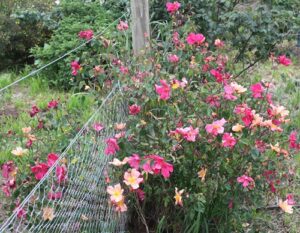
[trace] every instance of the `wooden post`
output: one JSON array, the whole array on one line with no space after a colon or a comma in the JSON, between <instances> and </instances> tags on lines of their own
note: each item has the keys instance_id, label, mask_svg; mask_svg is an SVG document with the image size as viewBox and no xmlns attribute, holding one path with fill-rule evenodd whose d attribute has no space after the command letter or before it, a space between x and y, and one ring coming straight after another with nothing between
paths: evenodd
<instances>
[{"instance_id":1,"label":"wooden post","mask_svg":"<svg viewBox=\"0 0 300 233\"><path fill-rule=\"evenodd\" d=\"M297 60L298 64L300 64L300 31L298 31L297 38L296 50L296 54L298 59Z\"/></svg>"},{"instance_id":2,"label":"wooden post","mask_svg":"<svg viewBox=\"0 0 300 233\"><path fill-rule=\"evenodd\" d=\"M149 1L147 0L131 0L132 23L132 28L133 46L133 50L135 55L138 55L141 51L145 49L147 45L147 40L144 35L150 36L150 30L149 9Z\"/></svg>"}]
</instances>

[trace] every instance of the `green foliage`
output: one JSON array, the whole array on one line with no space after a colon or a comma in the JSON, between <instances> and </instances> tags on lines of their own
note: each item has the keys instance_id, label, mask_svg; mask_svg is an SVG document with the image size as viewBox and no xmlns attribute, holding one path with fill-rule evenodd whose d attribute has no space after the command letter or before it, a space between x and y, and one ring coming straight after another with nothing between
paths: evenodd
<instances>
[{"instance_id":1,"label":"green foliage","mask_svg":"<svg viewBox=\"0 0 300 233\"><path fill-rule=\"evenodd\" d=\"M116 1L112 0L103 0L103 6L107 9L113 10L114 12L118 14L119 13L120 15L120 12L124 12L125 10L130 9L130 1L126 0L120 0Z\"/></svg>"},{"instance_id":2,"label":"green foliage","mask_svg":"<svg viewBox=\"0 0 300 233\"><path fill-rule=\"evenodd\" d=\"M48 82L43 79L48 76L50 84L65 88L73 87L77 90L83 90L89 87L92 92L104 88L110 88L112 83L121 82L124 96L129 105L136 103L141 107L141 111L137 116L129 115L124 138L119 138L118 143L121 149L116 158L122 159L134 153L138 153L142 159L151 154L158 154L174 166L174 171L167 180L158 175L143 173L144 182L140 185L146 194L145 200L140 203L142 211L134 209L131 224L140 232L144 232L143 225L139 219L143 213L151 230L159 232L245 232L244 223L250 224L251 231L257 231L255 224L266 216L256 212L256 208L267 205L278 197L285 198L286 193L294 189L297 177L288 172L295 168L292 149L288 158L282 153L276 153L270 146L278 142L281 148L289 150L287 143L288 130L299 127L299 119L295 125L287 124L287 131L281 132L273 131L265 125L246 127L240 132L234 132L231 127L237 123L244 124L240 116L234 113L234 106L245 103L265 120L272 119L267 110L270 106L266 100L267 83L263 82L266 91L263 99L254 99L249 88L249 80L238 78L234 80L248 88L245 93L239 94L234 102L224 99L224 86L216 81L209 72L204 71L203 66L209 63L209 70L220 66L223 74L227 73L234 74L235 59L246 61L267 56L274 38L265 37L267 32L262 26L275 30L268 18L272 16L266 5L254 13L251 5L249 10L238 11L232 1L195 1L193 6L183 1L184 11L193 12L191 16L198 26L203 23L199 31L203 32L210 43L215 38L229 38L236 43L236 55L231 52L231 45L217 50L211 43L207 46L191 46L185 43L187 34L196 30L195 25L188 17L177 15L170 24L159 23L157 36L159 40L151 41L152 49L136 60L130 56L129 47L123 48L119 43L129 41L129 32L111 32L98 40L91 42L87 47L46 71L47 76L41 76L39 80L28 80L29 95L39 96L39 90L51 92L46 87ZM30 107L20 101L16 104L26 112L20 114L18 118L2 117L3 126L0 137L4 143L0 155L0 165L7 158L15 161L19 167L18 185L31 176L28 164L33 165L35 161L43 161L50 151L61 152L76 131L75 126L82 124L89 114L95 100L85 93L80 93L66 97L52 91L50 96L42 96L36 104L41 110L37 118L45 122L45 127L40 130L36 128L37 119L31 119L27 113ZM98 2L87 3L78 0L70 2L65 0L57 10L62 13L63 18L49 43L42 48L33 49L38 67L53 59L82 42L77 37L78 32L85 29L92 29L98 31L108 23L107 16L103 9L95 7ZM226 118L225 131L231 133L237 140L237 144L232 148L222 147L222 134L214 137L206 132L205 126L222 117ZM30 150L30 156L19 160L9 152L18 145L24 146L27 140L20 128L32 126L32 132L39 139ZM173 129L191 126L200 130L195 142L187 141L179 135L169 136ZM123 183L124 171L120 168L108 168L108 172L118 175L126 194L125 201L129 207L135 200L134 192ZM162 78L172 87L170 100L160 100L155 90L155 84L159 85ZM276 194L270 191L269 184L263 174L267 170L276 171L280 182L276 187ZM244 174L253 177L256 187L243 188L236 178ZM182 207L174 205L174 188L184 189ZM172 34L175 30L179 32L181 42L185 44L185 48L175 46L171 42ZM76 76L71 76L70 62L76 59L80 62L81 68ZM212 106L207 103L206 98L211 95L217 96L221 102L221 107ZM58 109L47 109L47 102L60 96ZM295 88L287 77L286 86L279 91L294 92ZM167 58L169 54L177 54L180 58L179 63L170 63ZM263 141L266 148L264 152L257 150L256 143L258 139ZM176 87L176 80L182 81L185 76L188 82L187 87ZM159 2L163 7L158 18L170 18L163 11L165 2ZM205 179L199 179L198 171L207 168ZM296 107L299 102L298 93L289 102ZM98 65L104 72L96 76L94 69ZM254 74L253 82L260 82L261 77ZM284 2L276 1L277 6L287 7ZM260 44L251 46L252 39L257 39ZM12 137L6 134L10 129L15 133ZM179 22L183 18L185 24L178 28ZM281 68L277 73L280 77L285 70ZM28 187L33 186L36 181L31 179ZM121 67L128 68L128 72L121 72ZM15 193L25 195L29 190ZM213 3L220 5L215 9ZM245 37L238 35L245 32ZM252 36L248 41L246 36ZM263 18L263 14L270 14ZM231 201L233 206L229 208Z\"/></svg>"},{"instance_id":3,"label":"green foliage","mask_svg":"<svg viewBox=\"0 0 300 233\"><path fill-rule=\"evenodd\" d=\"M265 59L269 56L269 52L273 50L277 43L285 39L289 38L287 34L289 32L295 33L300 24L299 17L299 11L300 7L299 2L293 9L290 4L283 5L281 1L272 1L274 4L264 4L257 1L253 1L249 3L242 1L228 1L224 0L198 1L188 0L183 2L187 9L186 12L191 15L197 26L198 30L206 34L211 41L217 38L228 40L233 48L238 51L235 57L236 61L244 61L248 63L252 63L259 59ZM161 16L157 15L158 19ZM292 1L295 3L298 1Z\"/></svg>"},{"instance_id":4,"label":"green foliage","mask_svg":"<svg viewBox=\"0 0 300 233\"><path fill-rule=\"evenodd\" d=\"M12 82L11 74L9 73L1 73L0 76L0 88L2 88L6 86Z\"/></svg>"},{"instance_id":5,"label":"green foliage","mask_svg":"<svg viewBox=\"0 0 300 233\"><path fill-rule=\"evenodd\" d=\"M35 60L35 64L39 67L53 60L81 44L84 41L78 38L78 33L84 30L91 29L96 33L104 29L112 20L111 13L107 11L97 2L89 2L81 0L74 0L70 1L62 1L56 10L63 16L62 19L59 23L59 27L55 30L50 40L42 47L35 47L32 51ZM86 56L96 55L88 48L92 45L89 44L63 60L53 65L44 72L47 74L50 84L57 87L66 89L70 88L70 79L72 78L71 71L70 62L80 57L82 53ZM88 51L84 53L83 51Z\"/></svg>"},{"instance_id":6,"label":"green foliage","mask_svg":"<svg viewBox=\"0 0 300 233\"><path fill-rule=\"evenodd\" d=\"M133 154L139 154L141 160L138 169L143 175L144 182L139 186L145 193L145 200L140 203L142 212L135 204L131 221L137 231L144 232L141 228L145 224L143 218L145 218L151 231L164 232L243 232L246 226L255 231L255 223L262 216L256 213L257 209L263 206L277 204L276 197L285 199L287 194L295 189L298 177L289 173L289 168L296 169L293 157L297 151L290 149L287 142L291 124L279 123L283 130L271 128L271 122L281 116L272 116L269 109L273 106L267 101L266 94L275 91L268 88L267 82L262 81L259 75L250 80L239 78L217 81L209 71L217 68L223 75L234 76L236 63L230 45L218 49L211 43L191 46L186 43L187 34L196 30L192 21L187 18L184 24L178 24L182 16L179 12L173 18L172 23L159 24L160 33L159 40L151 40L151 49L137 59L128 57L126 52L119 55L121 61L114 63L112 57L105 69L107 75L103 78L112 81L111 76L120 81L124 88L124 96L129 105L136 104L142 108L137 115L129 115L126 125L126 135L118 139L120 149L116 157L121 160ZM150 155L158 155L174 165L174 171L169 179L163 179L157 171L148 172L143 167ZM231 149L223 145L223 135L212 136L206 131L206 126L224 117L226 121L224 132L230 133L238 141ZM125 202L129 206L136 202L133 190L124 183L124 172L130 172L130 166L124 164L123 168L110 168L109 173L120 176L120 184L124 190ZM235 81L248 89L244 93L236 94L236 100L225 99L224 86ZM184 138L184 133L170 133L177 128L190 127L199 129L198 138L194 141L189 141ZM246 103L256 120L252 119L247 127L242 115L236 114L234 108ZM165 80L170 97L166 100L160 100L154 84L162 86L159 80ZM254 84L258 82L264 87L263 98L253 98L250 81ZM175 187L185 190L183 196L183 207L174 205ZM251 176L255 182L255 186L244 187L236 179L244 175ZM271 178L274 183L276 191L270 189L270 180L264 175L266 171L276 172L276 176ZM184 46L175 46L172 42L172 35L175 30L179 33L180 42ZM81 61L87 68L95 65L93 59L81 56ZM221 102L219 107L210 105L207 99L213 95ZM170 54L175 54L181 59L174 64L167 59ZM242 124L246 127L240 133L231 128L237 123ZM286 70L274 61L274 68L278 68L278 75ZM206 169L205 179L199 178L199 170ZM185 77L188 83L186 87L181 87L178 83L182 82ZM278 141L280 148L280 153L272 148ZM127 73L120 72L120 66L129 68ZM263 150L257 144L257 140L263 140ZM255 124L259 117L263 117L263 123ZM81 74L87 73L84 67ZM281 105L275 102L273 107Z\"/></svg>"},{"instance_id":7,"label":"green foliage","mask_svg":"<svg viewBox=\"0 0 300 233\"><path fill-rule=\"evenodd\" d=\"M29 58L29 51L33 46L42 45L49 37L53 28L57 26L52 14L49 13L51 6L50 1L43 1L43 3L38 3L39 1L5 1L1 2L0 13L0 48L1 52L0 57L1 61L0 70L13 66L27 62L32 62L32 58Z\"/></svg>"},{"instance_id":8,"label":"green foliage","mask_svg":"<svg viewBox=\"0 0 300 233\"><path fill-rule=\"evenodd\" d=\"M0 12L2 12L10 14L14 12L14 10L24 9L29 8L34 8L38 9L42 11L46 11L50 9L51 9L53 2L52 0L42 0L44 1L38 0L11 0L9 1L1 1L0 4Z\"/></svg>"},{"instance_id":9,"label":"green foliage","mask_svg":"<svg viewBox=\"0 0 300 233\"><path fill-rule=\"evenodd\" d=\"M195 24L198 31L205 34L210 42L218 38L228 41L235 52L236 52L235 61L242 61L248 64L254 63L258 60L264 60L268 58L270 51L274 50L275 46L284 39L295 39L295 35L289 36L289 33L295 34L298 30L300 25L300 2L297 0L291 0L287 1L281 0L249 1L237 0L180 0L181 6L185 10L185 15L189 15ZM170 18L165 9L166 2L173 2L166 0L150 0L150 13L152 21L165 21ZM121 1L117 1L105 0L106 4L111 7L124 10L127 6ZM161 31L154 28L154 34L159 34ZM182 16L181 23L187 20L186 16Z\"/></svg>"}]
</instances>

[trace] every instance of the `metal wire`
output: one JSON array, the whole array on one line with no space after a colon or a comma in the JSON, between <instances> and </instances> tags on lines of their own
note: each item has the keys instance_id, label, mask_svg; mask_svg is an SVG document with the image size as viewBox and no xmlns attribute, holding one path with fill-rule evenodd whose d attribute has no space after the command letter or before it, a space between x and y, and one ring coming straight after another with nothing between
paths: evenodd
<instances>
[{"instance_id":1,"label":"metal wire","mask_svg":"<svg viewBox=\"0 0 300 233\"><path fill-rule=\"evenodd\" d=\"M81 129L58 159L13 213L0 227L0 232L61 232L107 232L114 233L125 232L126 215L116 213L109 204L106 193L106 184L104 172L111 157L104 155L105 139L115 134L113 127L114 123L119 122L125 122L127 113L121 93L118 84L107 96L98 109L89 119ZM67 179L62 183L57 183L56 169L64 164L67 168ZM48 198L48 193L53 190L62 193L62 197L56 200L52 200ZM92 125L96 122L100 122L106 126L105 130L98 132L92 129ZM44 218L45 208L49 208L53 211L54 217L51 221ZM17 217L20 210L26 210L26 216Z\"/></svg>"}]
</instances>

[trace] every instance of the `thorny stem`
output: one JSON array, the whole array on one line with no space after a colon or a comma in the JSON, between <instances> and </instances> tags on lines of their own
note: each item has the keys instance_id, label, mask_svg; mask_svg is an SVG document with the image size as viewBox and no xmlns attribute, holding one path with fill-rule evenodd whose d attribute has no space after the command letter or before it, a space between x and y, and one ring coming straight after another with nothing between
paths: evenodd
<instances>
[{"instance_id":1,"label":"thorny stem","mask_svg":"<svg viewBox=\"0 0 300 233\"><path fill-rule=\"evenodd\" d=\"M271 80L268 85L265 96L267 99L267 96L269 92L270 86L274 79L274 61L272 61L272 75ZM261 112L262 108L264 104L262 102L260 106L259 112Z\"/></svg>"},{"instance_id":2,"label":"thorny stem","mask_svg":"<svg viewBox=\"0 0 300 233\"><path fill-rule=\"evenodd\" d=\"M236 79L237 78L241 75L246 71L252 67L261 60L262 60L262 58L258 58L258 59L254 61L254 62L250 64L236 75L237 76L235 76L231 79Z\"/></svg>"},{"instance_id":3,"label":"thorny stem","mask_svg":"<svg viewBox=\"0 0 300 233\"><path fill-rule=\"evenodd\" d=\"M269 206L259 207L255 210L257 211L262 210L275 210L281 208L277 205L273 205L275 206ZM293 205L294 208L299 208L300 206L300 205Z\"/></svg>"},{"instance_id":4,"label":"thorny stem","mask_svg":"<svg viewBox=\"0 0 300 233\"><path fill-rule=\"evenodd\" d=\"M143 214L143 212L141 208L137 197L136 194L134 195L136 202L137 212L141 219L146 229L146 233L149 233L149 229L145 218Z\"/></svg>"},{"instance_id":5,"label":"thorny stem","mask_svg":"<svg viewBox=\"0 0 300 233\"><path fill-rule=\"evenodd\" d=\"M243 55L247 47L248 43L252 37L253 35L253 33L251 33L251 34L246 41L245 40L244 46L240 51L238 55L236 57L234 61L236 63L237 63L239 59L242 55L242 53Z\"/></svg>"}]
</instances>

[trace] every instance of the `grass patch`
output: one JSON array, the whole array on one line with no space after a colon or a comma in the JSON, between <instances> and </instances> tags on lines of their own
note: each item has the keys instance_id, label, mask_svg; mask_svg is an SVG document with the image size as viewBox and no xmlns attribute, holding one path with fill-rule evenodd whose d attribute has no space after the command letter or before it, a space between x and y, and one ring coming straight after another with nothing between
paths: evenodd
<instances>
[{"instance_id":1,"label":"grass patch","mask_svg":"<svg viewBox=\"0 0 300 233\"><path fill-rule=\"evenodd\" d=\"M274 84L274 86L270 89L276 104L284 105L290 112L290 119L292 120L287 126L289 131L296 129L300 132L300 69L300 65L294 64L288 67L280 66L273 71L271 62L265 62L267 63L257 65L253 71L255 75L253 79L253 75L246 75L246 79L252 77L251 79L254 83L261 79ZM270 211L266 212L267 216L271 215L272 219L264 219L259 226L260 232L283 232L298 233L300 228L300 208L294 208L294 213L291 215L283 214L280 210ZM300 153L295 156L296 168L296 177L300 177ZM297 184L293 193L299 198L300 194L300 188Z\"/></svg>"},{"instance_id":2,"label":"grass patch","mask_svg":"<svg viewBox=\"0 0 300 233\"><path fill-rule=\"evenodd\" d=\"M78 130L92 114L95 108L96 103L94 97L87 93L79 94L54 90L49 88L47 77L43 76L37 76L28 79L5 91L1 99L2 103L0 110L0 122L1 126L0 133L0 138L2 142L0 157L0 165L4 162L16 158L11 155L11 151L18 146L25 147L26 142L22 133L22 128L30 126L37 135L38 138L37 145L39 152L36 154L46 154L53 151L60 152L66 147L70 139L76 134ZM13 81L13 77L17 76L14 74L5 73L0 76L0 80L7 80L1 82L4 86ZM29 112L34 104L41 110L39 118L31 118ZM50 100L57 100L59 103L58 109L49 110L47 106ZM38 120L44 121L45 126L44 130L37 131ZM7 133L12 131L12 136Z\"/></svg>"},{"instance_id":3,"label":"grass patch","mask_svg":"<svg viewBox=\"0 0 300 233\"><path fill-rule=\"evenodd\" d=\"M2 88L8 85L13 81L12 78L12 73L0 73L0 88Z\"/></svg>"}]
</instances>

